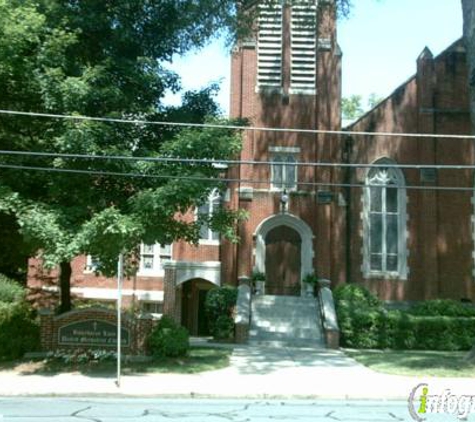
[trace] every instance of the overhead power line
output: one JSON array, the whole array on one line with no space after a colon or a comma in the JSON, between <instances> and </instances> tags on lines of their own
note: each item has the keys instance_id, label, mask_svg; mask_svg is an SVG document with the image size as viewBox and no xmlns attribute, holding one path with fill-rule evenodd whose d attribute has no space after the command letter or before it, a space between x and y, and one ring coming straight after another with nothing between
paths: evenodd
<instances>
[{"instance_id":1,"label":"overhead power line","mask_svg":"<svg viewBox=\"0 0 475 422\"><path fill-rule=\"evenodd\" d=\"M151 121L135 119L125 119L76 115L68 115L8 110L0 109L0 114L7 115L73 120L78 121L89 121L141 125L150 125L176 127L199 128L210 128L246 131L281 132L289 133L312 134L347 135L358 136L391 137L446 139L475 140L475 135L443 134L411 133L377 132L352 131L336 130L305 129L291 128L276 128L234 125L226 125L207 123L191 123L181 122Z\"/></svg>"},{"instance_id":2,"label":"overhead power line","mask_svg":"<svg viewBox=\"0 0 475 422\"><path fill-rule=\"evenodd\" d=\"M349 168L387 168L410 169L429 169L452 170L475 170L475 165L453 165L431 164L407 164L373 163L369 164L361 163L340 163L318 162L285 162L262 160L224 160L202 159L171 157L150 157L111 155L73 154L65 153L58 153L27 151L22 151L0 150L0 155L55 158L74 159L111 160L162 163L195 164L224 165L294 165L300 167Z\"/></svg>"},{"instance_id":3,"label":"overhead power line","mask_svg":"<svg viewBox=\"0 0 475 422\"><path fill-rule=\"evenodd\" d=\"M69 169L18 165L0 164L0 168L19 170L41 171L59 173L104 176L133 177L133 178L166 179L217 182L235 183L262 184L268 185L272 182L268 180L262 180L235 178L223 178L219 177L215 178L199 176L154 175L139 173L135 173L104 171ZM474 189L470 187L452 186L429 186L407 185L391 185L369 184L347 183L321 182L297 182L297 186L345 187L343 188L364 188L373 187L380 188L384 187L389 188L416 190L445 191L450 191L473 192Z\"/></svg>"}]
</instances>

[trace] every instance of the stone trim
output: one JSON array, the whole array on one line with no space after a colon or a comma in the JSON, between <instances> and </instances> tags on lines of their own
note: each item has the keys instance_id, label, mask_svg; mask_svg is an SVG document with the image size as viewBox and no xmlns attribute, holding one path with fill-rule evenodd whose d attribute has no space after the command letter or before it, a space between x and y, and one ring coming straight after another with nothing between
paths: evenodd
<instances>
[{"instance_id":1,"label":"stone trim","mask_svg":"<svg viewBox=\"0 0 475 422\"><path fill-rule=\"evenodd\" d=\"M165 272L174 269L174 286L176 287L192 279L198 278L203 279L217 286L221 286L221 263L216 261L198 262L172 261L164 264Z\"/></svg>"},{"instance_id":2,"label":"stone trim","mask_svg":"<svg viewBox=\"0 0 475 422\"><path fill-rule=\"evenodd\" d=\"M301 152L301 148L300 147L296 147L278 146L269 146L269 152L275 152L290 153L297 154Z\"/></svg>"},{"instance_id":3,"label":"stone trim","mask_svg":"<svg viewBox=\"0 0 475 422\"><path fill-rule=\"evenodd\" d=\"M87 299L106 300L117 300L117 288L105 288L83 287L72 287L71 292L75 294L82 295L80 296ZM164 297L163 291L157 290L144 290L122 289L122 296L135 296L138 301L163 301ZM42 290L54 292L58 292L60 289L56 286L44 286Z\"/></svg>"},{"instance_id":4,"label":"stone trim","mask_svg":"<svg viewBox=\"0 0 475 422\"><path fill-rule=\"evenodd\" d=\"M256 240L256 270L265 273L265 257L266 251L265 238L270 231L275 228L283 225L291 228L298 232L302 240L301 251L301 271L302 295L305 295L305 289L303 285L303 280L306 275L314 271L313 266L314 251L313 242L314 236L310 227L302 220L294 215L285 213L274 215L262 221L255 231L254 235Z\"/></svg>"},{"instance_id":5,"label":"stone trim","mask_svg":"<svg viewBox=\"0 0 475 422\"><path fill-rule=\"evenodd\" d=\"M372 169L368 169L365 176L365 186L362 190L361 200L362 202L362 213L361 211L363 244L362 253L362 264L361 268L365 279L375 278L382 279L406 281L409 275L408 258L409 254L408 247L408 239L409 235L407 227L409 219L407 211L408 198L406 189L398 188L398 221L399 225L398 242L398 270L393 272L385 271L372 271L370 268L370 234L370 221L369 196L370 190L366 186L369 181L369 177ZM396 166L390 168L397 178L397 184L406 187L405 176L402 170ZM398 164L392 158L383 157L374 161L373 164L385 165L385 164L393 166ZM388 185L380 185L383 187Z\"/></svg>"}]
</instances>

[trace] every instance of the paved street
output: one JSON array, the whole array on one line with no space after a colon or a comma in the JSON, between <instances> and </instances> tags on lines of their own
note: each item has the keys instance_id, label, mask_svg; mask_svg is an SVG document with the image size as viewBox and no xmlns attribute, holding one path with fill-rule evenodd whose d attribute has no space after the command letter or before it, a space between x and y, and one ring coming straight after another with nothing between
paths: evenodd
<instances>
[{"instance_id":1,"label":"paved street","mask_svg":"<svg viewBox=\"0 0 475 422\"><path fill-rule=\"evenodd\" d=\"M133 422L170 421L199 422L226 422L294 421L303 422L335 421L360 422L379 422L412 421L406 401L348 401L312 400L292 401L278 400L274 401L260 400L201 400L197 399L179 400L148 399L88 398L20 398L0 398L0 421L5 422L36 422L40 421L65 422L77 422L82 421L103 422L122 421ZM441 421L458 420L450 415L429 415L427 421Z\"/></svg>"}]
</instances>

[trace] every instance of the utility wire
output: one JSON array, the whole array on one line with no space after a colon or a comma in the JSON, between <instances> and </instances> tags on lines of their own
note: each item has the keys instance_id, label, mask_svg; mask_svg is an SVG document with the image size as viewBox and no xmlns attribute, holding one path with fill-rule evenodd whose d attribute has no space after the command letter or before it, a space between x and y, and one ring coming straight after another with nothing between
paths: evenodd
<instances>
[{"instance_id":1,"label":"utility wire","mask_svg":"<svg viewBox=\"0 0 475 422\"><path fill-rule=\"evenodd\" d=\"M387 137L431 138L448 139L475 140L475 135L439 134L415 133L372 132L333 130L306 129L286 128L274 128L234 125L224 125L208 123L195 123L139 120L137 119L126 119L99 117L95 117L79 115L68 115L19 111L0 109L0 114L7 115L35 117L61 119L80 121L88 121L142 125L151 125L177 127L200 128L212 128L248 131L281 132L307 134L322 134L343 135L364 136Z\"/></svg>"},{"instance_id":2,"label":"utility wire","mask_svg":"<svg viewBox=\"0 0 475 422\"><path fill-rule=\"evenodd\" d=\"M402 164L380 163L365 164L361 163L339 163L317 162L290 162L246 160L227 160L201 159L170 157L140 157L113 155L67 154L69 153L57 153L26 151L20 151L0 150L0 156L5 155L35 157L59 158L72 159L82 159L115 160L163 163L196 164L227 165L294 165L300 167L358 168L388 168L411 169L430 169L453 170L475 170L475 165L467 165L415 164Z\"/></svg>"},{"instance_id":3,"label":"utility wire","mask_svg":"<svg viewBox=\"0 0 475 422\"><path fill-rule=\"evenodd\" d=\"M138 173L116 172L109 172L89 170L66 169L45 167L41 167L17 165L0 164L0 168L19 170L46 171L47 172L88 175L130 177L158 179L169 179L180 180L199 181L235 183L264 184L269 185L270 181L266 180L262 180L234 178L216 178L200 176L153 175ZM389 185L373 184L342 183L324 182L297 182L296 184L300 186L344 187L349 188L366 188L370 187L383 188L391 188L417 190L448 191L452 191L473 192L474 188L455 186L451 187L447 186L432 186L400 185L394 184Z\"/></svg>"}]
</instances>

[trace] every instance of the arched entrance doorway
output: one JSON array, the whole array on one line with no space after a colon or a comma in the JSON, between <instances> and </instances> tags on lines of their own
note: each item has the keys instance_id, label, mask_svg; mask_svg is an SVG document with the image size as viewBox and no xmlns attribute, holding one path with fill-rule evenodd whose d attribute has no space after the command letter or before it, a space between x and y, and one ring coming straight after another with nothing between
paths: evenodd
<instances>
[{"instance_id":1,"label":"arched entrance doorway","mask_svg":"<svg viewBox=\"0 0 475 422\"><path fill-rule=\"evenodd\" d=\"M299 233L290 227L283 225L274 228L268 232L265 238L265 244L266 248L265 255L266 294L273 295L287 295L296 296L300 295L301 255L301 246L302 242Z\"/></svg>"},{"instance_id":2,"label":"arched entrance doorway","mask_svg":"<svg viewBox=\"0 0 475 422\"><path fill-rule=\"evenodd\" d=\"M205 336L209 335L208 325L205 310L205 301L207 292L212 288L216 286L215 285L203 279L192 279L182 284L182 298L181 321L181 325L188 329L188 330L192 336Z\"/></svg>"},{"instance_id":3,"label":"arched entrance doorway","mask_svg":"<svg viewBox=\"0 0 475 422\"><path fill-rule=\"evenodd\" d=\"M262 221L255 231L255 270L266 274L266 281L265 294L298 294L305 295L305 291L302 287L302 281L306 274L314 272L313 264L314 252L313 241L314 237L311 229L302 219L288 213L272 216ZM282 289L276 293L272 292L273 277L277 279L286 280L283 284L283 290L295 289L293 293L281 293ZM294 287L297 283L300 287ZM282 257L280 262L278 256Z\"/></svg>"}]
</instances>

